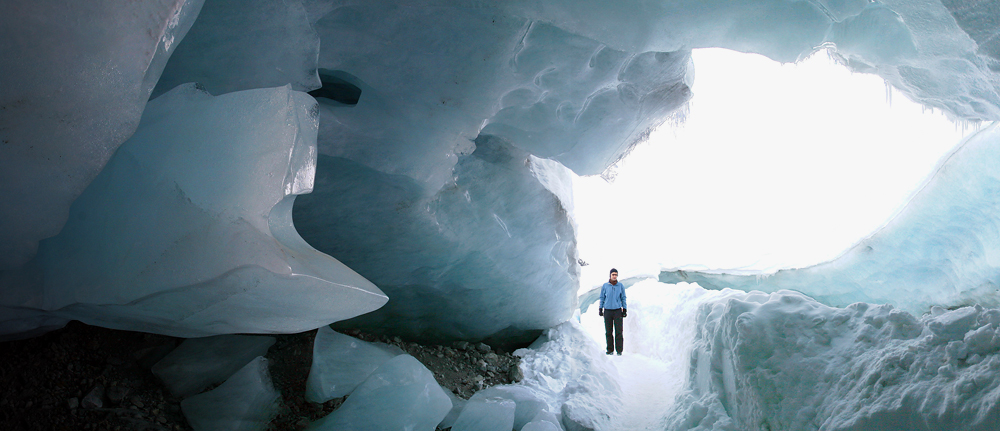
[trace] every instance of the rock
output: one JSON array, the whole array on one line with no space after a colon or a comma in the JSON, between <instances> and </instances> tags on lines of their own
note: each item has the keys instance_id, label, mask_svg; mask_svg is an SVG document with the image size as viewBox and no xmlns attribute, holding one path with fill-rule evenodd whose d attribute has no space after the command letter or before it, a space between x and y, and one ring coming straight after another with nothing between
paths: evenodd
<instances>
[{"instance_id":1,"label":"rock","mask_svg":"<svg viewBox=\"0 0 1000 431\"><path fill-rule=\"evenodd\" d=\"M90 409L100 408L103 407L103 399L105 388L101 385L97 385L85 396L81 403L82 407Z\"/></svg>"},{"instance_id":2,"label":"rock","mask_svg":"<svg viewBox=\"0 0 1000 431\"><path fill-rule=\"evenodd\" d=\"M70 397L67 401L68 407L71 409L75 409L79 407L79 399L75 397L71 398Z\"/></svg>"},{"instance_id":3,"label":"rock","mask_svg":"<svg viewBox=\"0 0 1000 431\"><path fill-rule=\"evenodd\" d=\"M144 403L140 400L136 398L134 398L132 399L132 403L135 407L139 408L143 408L144 407Z\"/></svg>"},{"instance_id":4,"label":"rock","mask_svg":"<svg viewBox=\"0 0 1000 431\"><path fill-rule=\"evenodd\" d=\"M459 341L454 344L456 349L461 350L468 350L469 346L469 343L465 341Z\"/></svg>"},{"instance_id":5,"label":"rock","mask_svg":"<svg viewBox=\"0 0 1000 431\"><path fill-rule=\"evenodd\" d=\"M128 394L129 390L127 387L117 386L112 386L107 390L107 394L108 400L115 404L120 404L127 394Z\"/></svg>"},{"instance_id":6,"label":"rock","mask_svg":"<svg viewBox=\"0 0 1000 431\"><path fill-rule=\"evenodd\" d=\"M479 343L476 347L478 351L479 351L483 353L492 352L492 348L488 345L484 343Z\"/></svg>"},{"instance_id":7,"label":"rock","mask_svg":"<svg viewBox=\"0 0 1000 431\"><path fill-rule=\"evenodd\" d=\"M484 356L487 361L494 362L498 360L499 359L498 355L492 352L489 352Z\"/></svg>"},{"instance_id":8,"label":"rock","mask_svg":"<svg viewBox=\"0 0 1000 431\"><path fill-rule=\"evenodd\" d=\"M520 382L524 377L523 373L518 364L514 364L509 367L508 373L508 377L511 382Z\"/></svg>"}]
</instances>

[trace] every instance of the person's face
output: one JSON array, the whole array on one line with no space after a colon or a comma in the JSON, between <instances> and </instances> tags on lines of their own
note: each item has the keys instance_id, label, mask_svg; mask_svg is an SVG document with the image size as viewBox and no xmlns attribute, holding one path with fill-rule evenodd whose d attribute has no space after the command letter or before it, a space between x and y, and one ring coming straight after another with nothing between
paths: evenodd
<instances>
[{"instance_id":1,"label":"person's face","mask_svg":"<svg viewBox=\"0 0 1000 431\"><path fill-rule=\"evenodd\" d=\"M617 281L618 275L618 273L617 272L614 272L610 273L610 280L613 281Z\"/></svg>"}]
</instances>

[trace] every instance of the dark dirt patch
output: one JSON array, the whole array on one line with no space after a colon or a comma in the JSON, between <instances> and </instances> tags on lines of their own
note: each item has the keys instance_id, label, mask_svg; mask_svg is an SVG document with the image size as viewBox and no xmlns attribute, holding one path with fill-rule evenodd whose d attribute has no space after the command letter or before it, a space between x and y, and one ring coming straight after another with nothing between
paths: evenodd
<instances>
[{"instance_id":1,"label":"dark dirt patch","mask_svg":"<svg viewBox=\"0 0 1000 431\"><path fill-rule=\"evenodd\" d=\"M177 338L138 332L114 330L72 322L64 328L29 340L0 342L0 430L19 431L135 430L166 431L191 430L180 409L180 399L172 396L150 370L151 366L183 340ZM482 388L512 382L511 377L517 378L517 358L506 352L496 351L485 345L462 343L450 346L417 344L396 338L345 330L341 332L366 341L377 341L395 345L422 362L435 376L440 384L460 397L467 398ZM275 336L277 341L267 354L273 383L283 397L281 410L268 429L274 431L299 430L330 413L342 404L346 397L319 404L304 401L305 386L312 360L312 346L315 330L303 333Z\"/></svg>"}]
</instances>

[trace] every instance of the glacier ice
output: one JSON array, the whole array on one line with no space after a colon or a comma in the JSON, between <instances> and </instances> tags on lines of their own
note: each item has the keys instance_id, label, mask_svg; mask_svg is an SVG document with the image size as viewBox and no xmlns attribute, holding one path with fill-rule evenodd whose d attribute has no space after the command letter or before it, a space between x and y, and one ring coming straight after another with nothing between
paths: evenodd
<instances>
[{"instance_id":1,"label":"glacier ice","mask_svg":"<svg viewBox=\"0 0 1000 431\"><path fill-rule=\"evenodd\" d=\"M198 82L210 93L216 95L247 89L277 87L290 84L294 90L309 91L320 87L317 66L319 51L319 36L312 27L304 7L296 0L278 2L266 1L240 1L210 0L205 3L195 23L173 53L151 95L156 97L184 83Z\"/></svg>"},{"instance_id":2,"label":"glacier ice","mask_svg":"<svg viewBox=\"0 0 1000 431\"><path fill-rule=\"evenodd\" d=\"M488 397L478 397L468 401L452 427L452 431L510 431L514 426L515 402L509 399Z\"/></svg>"},{"instance_id":3,"label":"glacier ice","mask_svg":"<svg viewBox=\"0 0 1000 431\"><path fill-rule=\"evenodd\" d=\"M195 303L218 302L225 294L201 288L142 299L142 304L121 305L140 298L127 295L94 304L107 291L53 281L48 258L29 263L36 241L59 233L64 210L132 131L161 70L166 70L160 92L186 80L200 80L213 92L288 84L300 90L315 88L317 67L330 85L351 89L353 103L320 96L318 152L404 182L411 195L393 216L398 200L372 211L393 222L408 249L439 222L411 222L420 218L406 203L429 202L449 193L460 193L455 174L484 141L497 139L518 150L559 161L581 173L600 173L663 120L677 114L689 96L693 78L687 51L700 47L718 47L760 53L780 61L794 61L827 44L850 69L877 74L912 99L970 121L1000 119L994 20L990 3L829 0L742 2L683 0L650 4L634 0L619 2L483 2L424 0L409 3L303 0L262 4L217 0L202 7L200 2L137 3L89 21L48 1L19 7L4 15L3 52L18 61L4 63L4 76L31 85L3 86L0 135L19 139L1 150L19 152L29 146L38 158L2 155L3 217L3 248L4 332L24 334L47 330L75 317L96 324L193 336L230 332L304 331L348 316L340 313L287 326L267 317L261 326L246 327L189 314L180 296L196 295ZM438 330L448 321L467 321L447 336L473 338L546 327L568 316L567 300L556 298L547 313L524 313L537 322L505 321L488 328L473 328L489 298L473 313L454 313L450 307L434 308L455 299L453 293L485 286L516 286L513 276L493 277L480 285L464 284L461 274L437 275L485 255L523 255L516 259L495 259L494 264L515 268L530 260L539 265L562 253L529 253L485 235L470 240L444 227L432 250L461 243L467 260L414 258L411 253L356 251L329 243L351 236L347 229L309 237L339 259L402 270L379 274L375 284L397 286L398 303L384 313L420 334L424 315L455 316L426 326ZM273 271L241 267L213 285L243 286L274 277ZM472 230L502 229L510 220L478 201L470 206L485 215ZM22 285L61 289L58 301L41 304ZM555 291L575 282L575 269L567 267L557 278ZM61 83L56 96L27 97L50 83ZM559 228L559 240L547 243L557 248L573 242L569 229ZM101 67L88 69L74 58L106 58ZM435 297L425 307L402 296L414 289L420 298ZM163 310L177 306L185 311L167 315L135 310ZM271 313L244 296L256 315ZM130 312L151 316L140 326ZM73 115L39 118L38 111ZM92 48L74 50L77 45L57 46L64 40ZM75 303L74 295L91 296L86 303ZM14 105L23 98L45 104ZM66 192L48 193L38 187L54 187ZM95 140L76 143L69 135ZM92 272L112 271L98 264ZM66 168L75 180L63 181ZM561 224L559 216L541 218ZM469 181L492 181L495 175ZM293 297L308 296L305 288Z\"/></svg>"},{"instance_id":4,"label":"glacier ice","mask_svg":"<svg viewBox=\"0 0 1000 431\"><path fill-rule=\"evenodd\" d=\"M317 252L300 238L292 225L291 214L294 197L312 189L315 165L316 102L306 94L284 87L237 92L214 97L190 84L181 86L148 103L140 126L71 208L69 221L58 236L42 241L36 258L20 270L0 273L0 323L0 334L25 330L21 313L81 320L88 324L190 337L229 333L256 333L305 331L378 308L387 300L378 288L336 260Z\"/></svg>"},{"instance_id":5,"label":"glacier ice","mask_svg":"<svg viewBox=\"0 0 1000 431\"><path fill-rule=\"evenodd\" d=\"M160 379L173 395L182 397L197 394L209 386L223 382L255 358L266 354L268 350L276 341L274 337L241 335L221 335L211 337L187 339L152 367L152 372Z\"/></svg>"},{"instance_id":6,"label":"glacier ice","mask_svg":"<svg viewBox=\"0 0 1000 431\"><path fill-rule=\"evenodd\" d=\"M697 282L705 287L727 287L745 290L775 291L785 289L800 291L830 305L845 306L854 302L888 303L913 313L921 313L936 305L948 307L972 304L1000 305L997 294L1000 281L1000 245L997 240L1000 227L997 209L1000 205L1000 172L994 167L1000 156L1000 130L994 124L967 138L939 167L937 171L892 221L834 261L803 269L783 270L769 276L748 276L668 271L661 273L660 282L682 281Z\"/></svg>"},{"instance_id":7,"label":"glacier ice","mask_svg":"<svg viewBox=\"0 0 1000 431\"><path fill-rule=\"evenodd\" d=\"M334 412L310 425L306 430L313 431L384 430L401 429L433 431L449 412L452 408L451 401L439 384L435 380L434 375L412 356L404 354L393 358L383 364L352 392L345 402Z\"/></svg>"},{"instance_id":8,"label":"glacier ice","mask_svg":"<svg viewBox=\"0 0 1000 431\"><path fill-rule=\"evenodd\" d=\"M1000 417L995 374L1000 365L998 329L991 319L999 310L970 307L917 317L888 305L857 303L845 308L828 307L798 293L785 291L770 294L729 291L727 296L701 305L699 309L699 329L691 356L690 390L679 399L676 418L689 417L711 404L721 405L739 429L935 429L992 430ZM939 337L933 330L942 321L951 322L952 337ZM685 429L712 429L694 423Z\"/></svg>"},{"instance_id":9,"label":"glacier ice","mask_svg":"<svg viewBox=\"0 0 1000 431\"><path fill-rule=\"evenodd\" d=\"M850 70L877 74L909 98L967 121L1000 120L1000 65L995 2L819 0L612 2L592 0L542 2L289 0L278 3L168 0L93 4L85 8L49 1L0 5L1 75L0 112L0 336L33 335L75 319L97 325L191 337L231 333L299 332L376 310L388 300L369 278L394 298L383 311L345 323L422 338L525 339L545 328L546 334L524 357L526 383L566 429L609 427L634 398L620 387L628 382L575 323L560 324L573 312L578 271L570 206L541 156L583 173L600 174L663 120L682 112L694 79L687 52L698 47L724 47L791 62L827 45ZM995 301L993 171L984 140L997 140L992 128L959 150L976 156L948 166L889 227L826 268L858 272L829 278L810 269L761 280L808 292L828 306L789 292L689 294L707 313L667 332L711 351L689 364L688 390L658 429L740 429L787 424L843 429L885 426L985 427L996 415L988 376L1000 366L994 348L996 310L967 308L916 316L906 312ZM370 376L326 424L384 406L364 393L375 384ZM423 408L419 419L383 414L381 421L417 421L430 430L448 413L447 396L440 394L440 418ZM636 346L639 354L677 363L679 359L658 341ZM295 203L295 223L317 250L300 238L292 222L294 196L311 191L317 163L316 193ZM300 91L314 88L346 88L350 98L320 90L317 103ZM841 365L808 374L796 367L797 361ZM881 306L827 307L857 301L898 303L899 310ZM647 310L649 318L669 316L674 309ZM187 80L203 81L215 99ZM429 376L422 388L441 391ZM655 336L629 326L627 334Z\"/></svg>"},{"instance_id":10,"label":"glacier ice","mask_svg":"<svg viewBox=\"0 0 1000 431\"><path fill-rule=\"evenodd\" d=\"M257 357L248 363L215 389L184 399L181 403L182 412L193 429L197 431L262 431L268 428L269 422L279 413L280 395L273 387L268 367L268 361L262 357Z\"/></svg>"},{"instance_id":11,"label":"glacier ice","mask_svg":"<svg viewBox=\"0 0 1000 431\"><path fill-rule=\"evenodd\" d=\"M451 428L464 408L467 400L460 398L450 391L444 388L444 393L448 396L452 403L452 408L442 421L436 427L443 429Z\"/></svg>"},{"instance_id":12,"label":"glacier ice","mask_svg":"<svg viewBox=\"0 0 1000 431\"><path fill-rule=\"evenodd\" d=\"M647 327L647 333L625 333L642 341L631 344L624 357L603 361L600 346L586 346L603 337L603 325L592 307L579 323L572 321L551 330L531 348L519 351L526 378L520 385L542 389L550 408L562 409L565 429L664 429L672 431L744 430L859 429L992 430L1000 416L1000 383L994 377L1000 365L1000 310L977 306L948 310L937 308L919 317L885 304L856 303L844 308L829 307L795 291L769 293L730 290L709 291L692 284L669 285L649 280L631 287L629 319L635 327ZM621 389L573 391L575 398L551 395L569 390L589 375L609 377ZM640 365L652 358L667 366L664 374ZM570 401L580 405L616 405L611 409L572 409ZM572 335L586 332L587 341Z\"/></svg>"},{"instance_id":13,"label":"glacier ice","mask_svg":"<svg viewBox=\"0 0 1000 431\"><path fill-rule=\"evenodd\" d=\"M321 43L320 68L350 75L363 92L356 106L324 105L319 152L333 156L344 157L385 173L406 175L433 191L445 183L456 160L480 134L496 135L537 156L556 159L580 173L597 174L689 98L688 51L634 53L605 47L604 43L568 32L546 21L504 11L505 4L468 6L460 2L415 7L391 1L374 1L339 5L325 10L315 23L321 38L335 43Z\"/></svg>"},{"instance_id":14,"label":"glacier ice","mask_svg":"<svg viewBox=\"0 0 1000 431\"><path fill-rule=\"evenodd\" d=\"M349 394L380 366L390 359L404 353L400 351L394 351L387 346L381 346L363 341L334 331L328 325L318 329L314 341L312 363L306 383L306 401L320 403Z\"/></svg>"},{"instance_id":15,"label":"glacier ice","mask_svg":"<svg viewBox=\"0 0 1000 431\"><path fill-rule=\"evenodd\" d=\"M469 399L470 402L474 400L493 399L503 399L515 402L515 410L512 425L515 430L521 429L524 425L533 420L544 411L547 411L548 405L536 391L525 386L521 385L511 384L490 387L477 392Z\"/></svg>"},{"instance_id":16,"label":"glacier ice","mask_svg":"<svg viewBox=\"0 0 1000 431\"><path fill-rule=\"evenodd\" d=\"M377 285L391 298L382 309L334 326L394 332L410 338L436 341L461 339L478 340L492 337L498 346L513 339L530 342L539 331L570 318L576 299L577 270L575 234L571 219L558 196L537 178L543 176L548 184L559 184L552 178L568 174L549 165L534 163L528 154L497 138L478 138L474 153L461 157L455 168L453 184L432 196L425 196L419 183L404 175L389 175L344 158L319 155L314 192L296 199L294 214L296 228L313 247L336 258Z\"/></svg>"},{"instance_id":17,"label":"glacier ice","mask_svg":"<svg viewBox=\"0 0 1000 431\"><path fill-rule=\"evenodd\" d=\"M72 5L56 0L10 2L0 6L0 73L5 83L0 86L0 271L18 268L34 257L38 241L56 235L65 223L71 203L98 174L115 151L136 129L148 98L176 44L188 31L201 9L203 0L136 1L125 4L115 1L100 1Z\"/></svg>"},{"instance_id":18,"label":"glacier ice","mask_svg":"<svg viewBox=\"0 0 1000 431\"><path fill-rule=\"evenodd\" d=\"M520 431L560 431L560 428L556 425L550 422L544 421L532 421L524 426Z\"/></svg>"}]
</instances>

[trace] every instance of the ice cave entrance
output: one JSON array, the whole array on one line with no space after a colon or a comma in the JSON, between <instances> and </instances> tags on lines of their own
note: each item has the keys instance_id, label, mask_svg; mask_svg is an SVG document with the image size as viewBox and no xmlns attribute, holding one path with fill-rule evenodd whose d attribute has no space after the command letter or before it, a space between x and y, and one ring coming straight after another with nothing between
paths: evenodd
<instances>
[{"instance_id":1,"label":"ice cave entrance","mask_svg":"<svg viewBox=\"0 0 1000 431\"><path fill-rule=\"evenodd\" d=\"M684 116L663 125L603 177L574 177L574 200L580 255L585 262L580 287L581 296L606 282L608 269L615 266L624 278L655 278L662 269L723 270L732 273L769 273L785 268L799 268L831 260L890 220L931 175L939 162L974 128L906 99L877 76L851 72L824 49L795 64L780 64L762 56L719 49L694 50L695 69L694 98ZM701 289L696 286L671 287L648 279L628 299L655 306L656 313L626 323L626 356L614 359L626 399L623 429L645 429L656 424L685 383L676 377L688 375L697 301L687 301ZM596 305L584 306L579 321L600 347L604 344L603 320L597 316Z\"/></svg>"}]
</instances>

